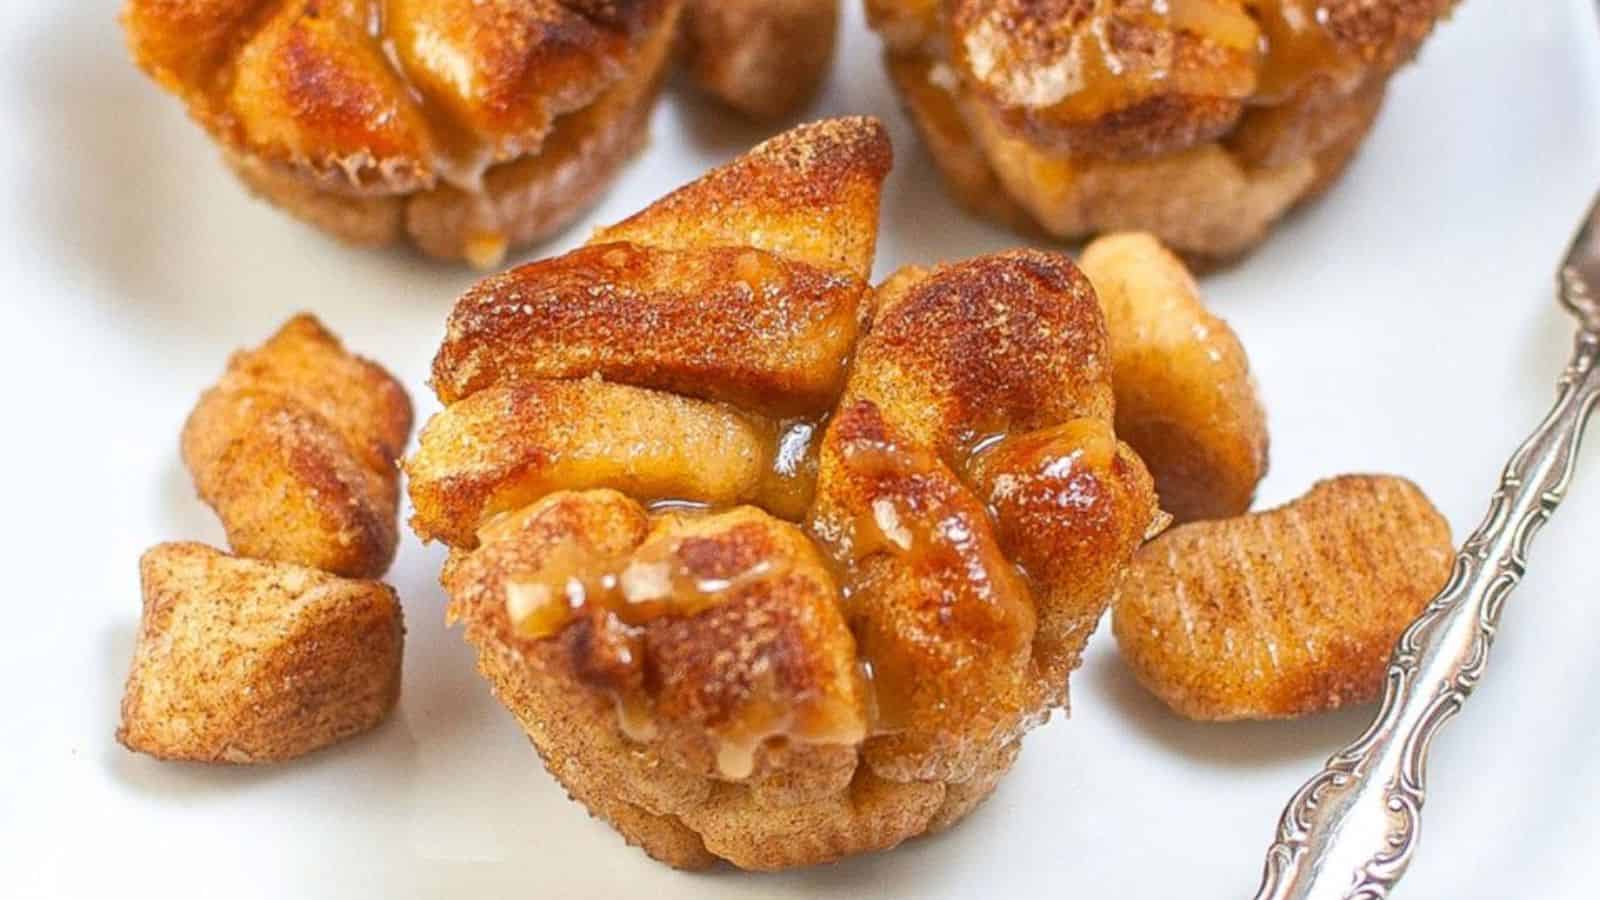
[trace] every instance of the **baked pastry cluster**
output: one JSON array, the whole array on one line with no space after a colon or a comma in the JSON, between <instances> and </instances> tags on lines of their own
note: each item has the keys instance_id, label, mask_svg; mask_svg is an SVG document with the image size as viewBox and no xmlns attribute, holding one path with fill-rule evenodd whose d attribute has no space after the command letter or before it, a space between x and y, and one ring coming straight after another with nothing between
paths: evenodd
<instances>
[{"instance_id":1,"label":"baked pastry cluster","mask_svg":"<svg viewBox=\"0 0 1600 900\"><path fill-rule=\"evenodd\" d=\"M1193 262L1212 264L1236 257L1256 245L1280 216L1326 189L1344 171L1376 117L1391 73L1410 58L1456 0L867 0L870 19L885 40L887 68L955 198L975 211L1067 240L1128 228L1149 231Z\"/></svg>"},{"instance_id":2,"label":"baked pastry cluster","mask_svg":"<svg viewBox=\"0 0 1600 900\"><path fill-rule=\"evenodd\" d=\"M1151 476L1115 432L1107 329L1089 283L1065 255L1022 250L898 273L870 288L880 191L892 153L879 123L860 118L820 122L784 133L597 236L586 247L482 281L458 302L433 367L433 385L442 403L406 464L418 535L450 545L442 581L485 675L570 794L654 857L684 868L727 860L743 868L772 869L831 861L952 825L985 798L1015 759L1021 737L1067 701L1067 678L1135 549L1160 522Z\"/></svg>"},{"instance_id":3,"label":"baked pastry cluster","mask_svg":"<svg viewBox=\"0 0 1600 900\"><path fill-rule=\"evenodd\" d=\"M117 738L129 748L162 758L256 764L293 758L373 727L387 715L398 699L404 631L400 604L392 588L377 581L393 560L397 541L398 459L412 427L412 407L401 385L379 366L351 354L316 319L304 314L290 321L261 348L233 355L220 382L201 397L183 430L182 454L202 498L218 512L235 555L191 542L158 544L140 559L144 605Z\"/></svg>"},{"instance_id":4,"label":"baked pastry cluster","mask_svg":"<svg viewBox=\"0 0 1600 900\"><path fill-rule=\"evenodd\" d=\"M684 0L128 0L124 20L136 62L183 101L194 118L218 141L229 164L252 190L293 215L358 246L412 243L428 255L493 267L510 248L543 240L585 210L647 138L649 116L677 40ZM780 4L694 0L688 4L687 58L698 81L740 109L765 115L783 115L808 98L831 60L837 0L789 0Z\"/></svg>"}]
</instances>

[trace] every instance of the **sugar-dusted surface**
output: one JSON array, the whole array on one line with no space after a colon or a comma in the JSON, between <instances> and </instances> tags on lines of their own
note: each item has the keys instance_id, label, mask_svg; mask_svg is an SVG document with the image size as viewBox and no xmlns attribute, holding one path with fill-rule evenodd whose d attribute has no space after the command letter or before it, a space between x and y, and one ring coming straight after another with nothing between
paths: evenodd
<instances>
[{"instance_id":1,"label":"sugar-dusted surface","mask_svg":"<svg viewBox=\"0 0 1600 900\"><path fill-rule=\"evenodd\" d=\"M242 195L201 134L125 62L109 5L28 2L0 5L0 44L14 62L0 76L0 162L17 175L0 187L5 377L14 385L4 446L13 617L0 643L0 697L8 711L0 757L0 854L8 897L193 897L366 896L741 897L1242 896L1251 890L1280 805L1325 756L1366 724L1363 710L1287 724L1193 725L1172 718L1121 669L1103 624L1074 683L1074 718L1038 729L992 801L954 832L839 866L775 877L675 875L631 850L562 795L473 671L470 648L441 626L440 552L406 539L392 577L408 610L407 662L400 710L375 732L282 769L223 771L155 763L124 752L112 739L139 612L137 555L159 539L222 539L177 459L176 434L198 391L215 379L223 349L254 344L296 310L312 307L346 342L401 374L424 416L433 410L422 385L451 303L472 277L396 255L351 253ZM1208 305L1237 329L1262 387L1273 436L1273 467L1258 502L1277 505L1334 471L1392 471L1416 479L1461 533L1474 526L1503 459L1549 400L1571 327L1551 302L1550 271L1600 178L1600 49L1591 4L1467 1L1396 83L1370 143L1328 200L1287 224L1240 270L1203 281ZM1571 498L1541 537L1527 582L1512 603L1485 684L1435 748L1425 842L1406 882L1407 896L1493 900L1513 896L1576 900L1593 895L1600 710L1592 701L1600 576L1587 545L1600 525L1600 453L1590 450ZM886 192L877 272L1012 246L1022 239L963 218L950 206L880 70L878 45L849 3L840 66L815 114L874 113L886 119L900 155ZM765 136L669 89L650 151L554 253Z\"/></svg>"}]
</instances>

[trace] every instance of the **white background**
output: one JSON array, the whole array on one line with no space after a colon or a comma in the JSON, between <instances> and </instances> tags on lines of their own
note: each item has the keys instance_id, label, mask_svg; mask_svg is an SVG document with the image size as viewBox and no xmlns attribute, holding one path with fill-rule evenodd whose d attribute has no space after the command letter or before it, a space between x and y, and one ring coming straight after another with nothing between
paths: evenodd
<instances>
[{"instance_id":1,"label":"white background","mask_svg":"<svg viewBox=\"0 0 1600 900\"><path fill-rule=\"evenodd\" d=\"M1286 724L1199 725L1176 720L1134 686L1103 628L1074 684L1075 712L1030 736L1017 768L987 805L951 833L831 867L776 876L678 874L649 861L568 802L473 672L468 648L442 625L437 552L408 537L391 578L405 599L410 629L401 709L378 732L291 765L253 770L162 764L126 753L112 739L139 606L136 556L155 541L222 537L212 515L196 500L175 448L182 418L233 348L258 342L295 310L313 309L351 344L404 376L424 417L437 407L421 383L451 302L471 276L395 253L350 252L244 196L177 105L132 70L113 21L115 3L8 0L0 12L0 381L9 393L0 445L0 535L5 558L0 625L0 897L270 897L801 897L1238 897L1250 894L1281 803L1326 754L1365 725L1366 709ZM1469 0L1396 83L1377 131L1345 182L1238 269L1205 282L1213 307L1232 321L1248 348L1271 414L1273 467L1260 499L1276 504L1335 472L1391 471L1420 481L1462 534L1476 523L1503 459L1546 406L1572 330L1552 302L1551 270L1600 177L1600 39L1588 0ZM1590 452L1568 504L1542 536L1527 583L1511 602L1485 685L1436 747L1422 849L1400 898L1593 898L1600 838L1600 654L1600 454ZM890 124L899 160L887 188L878 272L1015 245L1017 238L966 219L945 200L878 67L877 46L850 5L839 68L814 114L874 113ZM584 223L545 250L556 252L764 136L678 88L658 108L653 144Z\"/></svg>"}]
</instances>

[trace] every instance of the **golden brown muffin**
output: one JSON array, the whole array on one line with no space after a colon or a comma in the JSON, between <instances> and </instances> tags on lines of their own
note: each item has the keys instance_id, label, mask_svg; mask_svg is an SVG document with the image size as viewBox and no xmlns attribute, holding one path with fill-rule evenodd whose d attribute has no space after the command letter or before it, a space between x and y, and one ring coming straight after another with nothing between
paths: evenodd
<instances>
[{"instance_id":1,"label":"golden brown muffin","mask_svg":"<svg viewBox=\"0 0 1600 900\"><path fill-rule=\"evenodd\" d=\"M738 111L759 119L780 119L796 112L815 95L832 62L838 32L839 0L688 0L684 7L682 30L683 57L689 74L700 87Z\"/></svg>"},{"instance_id":2,"label":"golden brown muffin","mask_svg":"<svg viewBox=\"0 0 1600 900\"><path fill-rule=\"evenodd\" d=\"M1140 682L1177 713L1192 719L1216 720L1286 718L1372 701L1381 691L1387 660L1401 632L1446 583L1454 556L1448 524L1413 483L1390 476L1345 476L1320 483L1304 496L1276 510L1226 520L1193 523L1173 529L1142 548L1114 600L1113 625L1121 654Z\"/></svg>"},{"instance_id":3,"label":"golden brown muffin","mask_svg":"<svg viewBox=\"0 0 1600 900\"><path fill-rule=\"evenodd\" d=\"M153 548L140 559L144 604L132 668L125 689L118 740L130 749L164 759L235 763L263 763L292 759L370 729L390 713L399 695L404 628L400 606L392 589L377 582L345 579L293 564L240 559L196 543L168 543Z\"/></svg>"},{"instance_id":4,"label":"golden brown muffin","mask_svg":"<svg viewBox=\"0 0 1600 900\"><path fill-rule=\"evenodd\" d=\"M290 212L354 244L377 245L410 241L428 253L493 266L511 245L535 241L563 226L590 204L615 170L644 141L645 121L669 58L681 0L624 0L620 2L529 0L129 0L123 17L135 59L152 77L183 100L194 118L217 139L230 163L251 188Z\"/></svg>"},{"instance_id":5,"label":"golden brown muffin","mask_svg":"<svg viewBox=\"0 0 1600 900\"><path fill-rule=\"evenodd\" d=\"M1086 247L1079 264L1094 285L1110 331L1118 433L1132 446L1153 473L1162 508L1180 522L1234 517L1247 512L1269 460L1265 413L1258 398L1243 347L1228 324L1205 309L1196 284L1182 263L1148 234L1118 234L1099 238Z\"/></svg>"},{"instance_id":6,"label":"golden brown muffin","mask_svg":"<svg viewBox=\"0 0 1600 900\"><path fill-rule=\"evenodd\" d=\"M351 354L314 317L304 313L290 320L259 349L234 353L220 382L203 394L182 430L182 455L202 498L218 512L235 553L260 559L299 564L350 577L378 577L388 569L397 548L398 462L412 426L412 407L402 385L378 365Z\"/></svg>"},{"instance_id":7,"label":"golden brown muffin","mask_svg":"<svg viewBox=\"0 0 1600 900\"><path fill-rule=\"evenodd\" d=\"M953 824L985 798L1016 757L1021 736L1066 702L1066 680L1130 557L1157 516L1152 478L1114 432L1107 332L1090 284L1064 255L1022 251L898 274L868 295L880 187L891 155L882 127L870 119L841 119L791 130L596 237L591 246L484 281L460 301L433 369L444 409L427 427L407 464L418 534L452 545L442 580L483 672L570 794L656 858L689 869L724 860L752 870L808 865L881 848Z\"/></svg>"},{"instance_id":8,"label":"golden brown muffin","mask_svg":"<svg viewBox=\"0 0 1600 900\"><path fill-rule=\"evenodd\" d=\"M1453 0L951 0L870 0L868 17L884 37L893 78L953 192L968 207L1015 224L1020 214L1059 238L1071 240L1118 229L1150 231L1192 261L1224 262L1255 246L1285 211L1325 190L1344 168L1377 115L1388 77L1412 56ZM987 182L997 182L1010 202L986 196Z\"/></svg>"}]
</instances>

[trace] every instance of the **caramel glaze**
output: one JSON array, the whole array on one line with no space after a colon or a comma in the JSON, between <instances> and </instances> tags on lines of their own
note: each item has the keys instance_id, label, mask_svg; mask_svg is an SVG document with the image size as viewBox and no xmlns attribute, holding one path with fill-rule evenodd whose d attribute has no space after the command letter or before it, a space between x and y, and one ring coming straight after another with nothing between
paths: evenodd
<instances>
[{"instance_id":1,"label":"caramel glaze","mask_svg":"<svg viewBox=\"0 0 1600 900\"><path fill-rule=\"evenodd\" d=\"M737 780L761 766L760 747L788 741L856 745L876 778L966 782L988 766L1064 692L1065 676L1109 596L1107 579L1124 565L1156 511L1149 476L1113 435L1108 335L1090 284L1065 255L1017 250L929 270L903 269L865 299L855 284L870 268L877 180L888 161L879 129L835 123L837 152L793 141L762 150L680 191L574 254L488 282L457 311L433 375L446 410L427 428L408 469L419 514L434 488L462 479L490 494L520 483L487 524L480 501L436 504L453 552L444 578L453 606L492 611L537 667L548 666L615 700L620 729L671 761L683 746L710 739L715 773ZM774 327L697 357L725 329L696 323L721 315L776 318ZM698 427L695 453L651 455L635 448L656 440L680 445ZM686 336L661 334L663 317L685 315ZM864 161L859 179L848 166L817 167L842 155ZM601 457L562 467L573 447Z\"/></svg>"},{"instance_id":2,"label":"caramel glaze","mask_svg":"<svg viewBox=\"0 0 1600 900\"><path fill-rule=\"evenodd\" d=\"M810 525L816 541L829 551L840 580L843 607L854 632L873 700L872 735L896 734L916 726L918 710L928 708L928 691L945 689L929 676L973 648L952 648L950 634L964 634L1000 658L1026 657L1036 628L1034 609L1026 573L1003 557L992 539L992 513L964 488L955 474L930 452L892 435L871 404L846 410L834 449L845 477L866 487L869 502L840 522L815 521ZM886 565L938 586L894 629L886 629L882 605L896 603ZM1009 697L994 697L997 706L1010 706Z\"/></svg>"},{"instance_id":3,"label":"caramel glaze","mask_svg":"<svg viewBox=\"0 0 1600 900\"><path fill-rule=\"evenodd\" d=\"M1098 501L1094 488L1081 486L1110 468L1118 447L1109 425L1099 420L1078 420L1044 432L976 437L959 475L925 449L893 438L853 433L840 452L852 476L880 487L871 505L854 516L843 530L820 536L808 530L803 564L827 572L826 587L852 629L860 705L858 722L836 709L826 715L801 715L777 701L758 700L711 728L720 774L733 780L749 774L759 745L778 738L814 743L850 743L870 735L891 735L909 728L925 699L930 654L948 654L946 635L929 633L926 642L878 633L864 605L875 602L873 579L857 577L867 560L887 561L942 584L936 618L975 638L985 652L1026 661L1035 633L1034 593L1041 589L1024 566L1007 560L994 537L1000 512L969 489L968 483L986 481L985 462L1046 441L1052 456L1047 466L1059 485L1074 484L1033 499L1057 518ZM732 556L702 538L665 538L692 521L711 532L720 516L761 514L747 508L716 508L691 500L657 500L644 507L652 536L633 546L603 550L574 543L556 545L537 565L503 584L505 610L518 635L531 640L550 640L575 627L626 668L648 657L647 634L652 624L695 619L760 585L789 579L797 565L794 547L737 536L726 544L743 545ZM633 741L655 740L661 721L650 683L613 674L591 677L616 703L619 726ZM525 527L542 503L494 519L480 531L480 548L492 548ZM809 478L789 480L797 504L813 490L818 450L808 438L790 438L802 450ZM820 434L821 423L795 422L781 432ZM763 528L794 528L765 518Z\"/></svg>"},{"instance_id":4,"label":"caramel glaze","mask_svg":"<svg viewBox=\"0 0 1600 900\"><path fill-rule=\"evenodd\" d=\"M1153 485L1136 456L1117 440L1109 422L1095 418L1074 419L1053 427L986 434L973 440L954 467L893 435L871 404L845 412L844 437L834 449L846 477L868 487L869 502L841 523L811 522L812 537L832 554L846 615L855 631L873 697L873 735L893 734L909 728L930 678L927 657L935 648L905 636L916 633L901 622L893 639L875 630L872 592L882 590L883 576L871 559L941 585L937 619L968 637L980 652L1021 664L1032 658L1052 691L1058 689L1075 663L1075 652L1055 646L1059 636L1038 627L1037 608L1048 599L1055 605L1091 605L1109 592L1127 553L1168 521L1153 509ZM946 657L950 634L935 637Z\"/></svg>"},{"instance_id":5,"label":"caramel glaze","mask_svg":"<svg viewBox=\"0 0 1600 900\"><path fill-rule=\"evenodd\" d=\"M1271 106L1289 101L1314 78L1329 78L1334 82L1338 93L1345 94L1355 89L1362 77L1360 57L1336 40L1329 27L1328 4L1314 0L1259 0L1250 4L1261 28L1261 62L1258 88L1252 103Z\"/></svg>"},{"instance_id":6,"label":"caramel glaze","mask_svg":"<svg viewBox=\"0 0 1600 900\"><path fill-rule=\"evenodd\" d=\"M446 583L469 581L501 593L509 626L518 637L537 642L559 641L580 679L613 697L621 730L633 741L653 741L666 729L691 725L709 738L711 763L721 777L738 780L753 774L760 747L774 741L853 745L865 736L867 715L861 674L854 661L851 642L835 605L836 588L823 561L800 530L747 507L716 512L656 506L649 512L621 494L596 491L553 495L482 530L480 551L447 569Z\"/></svg>"}]
</instances>

